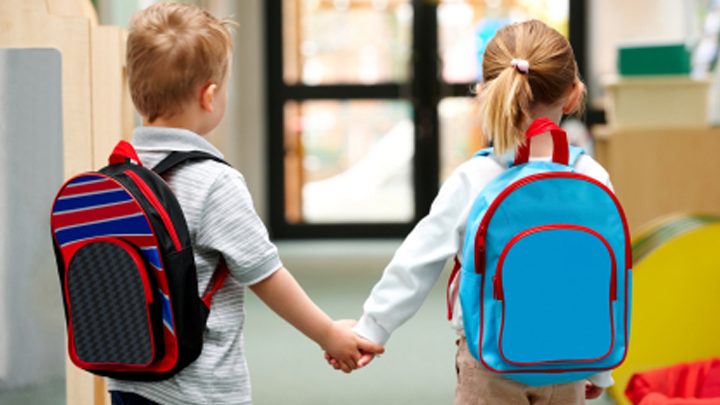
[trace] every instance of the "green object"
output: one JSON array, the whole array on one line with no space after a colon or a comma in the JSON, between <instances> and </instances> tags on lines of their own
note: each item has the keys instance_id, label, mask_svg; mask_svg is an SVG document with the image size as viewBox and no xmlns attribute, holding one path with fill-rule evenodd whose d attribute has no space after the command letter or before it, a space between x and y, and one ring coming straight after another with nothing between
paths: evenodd
<instances>
[{"instance_id":1,"label":"green object","mask_svg":"<svg viewBox=\"0 0 720 405\"><path fill-rule=\"evenodd\" d=\"M691 70L691 57L690 50L683 44L667 44L663 45L627 45L618 47L618 71L620 75L625 76L650 75L688 75Z\"/></svg>"}]
</instances>

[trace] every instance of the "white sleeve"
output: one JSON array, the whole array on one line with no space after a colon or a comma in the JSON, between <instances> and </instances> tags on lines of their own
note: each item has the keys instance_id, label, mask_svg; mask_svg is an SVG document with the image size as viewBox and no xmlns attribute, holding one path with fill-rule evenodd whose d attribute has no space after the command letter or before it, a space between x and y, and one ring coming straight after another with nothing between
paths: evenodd
<instances>
[{"instance_id":1,"label":"white sleeve","mask_svg":"<svg viewBox=\"0 0 720 405\"><path fill-rule=\"evenodd\" d=\"M575 165L576 171L582 174L586 175L595 179L603 184L607 186L612 190L612 185L610 181L610 177L607 171L596 161L588 155L582 155L578 160Z\"/></svg>"},{"instance_id":2,"label":"white sleeve","mask_svg":"<svg viewBox=\"0 0 720 405\"><path fill-rule=\"evenodd\" d=\"M447 260L459 251L461 245L460 234L465 206L470 199L472 190L465 176L457 172L445 182L433 203L429 214L417 224L401 245L385 270L381 279L374 287L364 306L364 313L354 329L356 333L372 341L382 344L386 343L393 331L415 314L422 304L439 277Z\"/></svg>"},{"instance_id":3,"label":"white sleeve","mask_svg":"<svg viewBox=\"0 0 720 405\"><path fill-rule=\"evenodd\" d=\"M611 371L605 371L600 373L599 373L592 376L588 379L592 384L598 387L607 388L614 385L614 380L611 374Z\"/></svg>"}]
</instances>

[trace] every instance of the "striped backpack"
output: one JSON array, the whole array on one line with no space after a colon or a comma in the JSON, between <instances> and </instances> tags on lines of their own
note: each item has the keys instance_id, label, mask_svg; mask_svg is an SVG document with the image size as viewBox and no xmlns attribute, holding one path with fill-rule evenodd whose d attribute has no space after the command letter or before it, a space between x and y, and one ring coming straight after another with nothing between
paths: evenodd
<instances>
[{"instance_id":1,"label":"striped backpack","mask_svg":"<svg viewBox=\"0 0 720 405\"><path fill-rule=\"evenodd\" d=\"M590 177L574 172L573 165L583 153L579 148L568 148L566 133L546 117L533 122L527 132L525 145L519 149L510 167L487 185L476 198L469 214L460 269L459 294L466 337L471 354L489 370L529 385L536 386L581 380L599 372L616 368L624 359L628 349L632 262L629 233L624 213L616 196L607 186ZM551 131L554 147L552 161L529 161L529 144L533 137ZM492 150L483 150L479 156L492 156Z\"/></svg>"},{"instance_id":2,"label":"striped backpack","mask_svg":"<svg viewBox=\"0 0 720 405\"><path fill-rule=\"evenodd\" d=\"M201 352L203 335L213 294L222 286L229 272L222 263L216 270L204 295L199 297L195 264L187 225L179 204L171 190L159 175L185 162L204 159L223 160L202 152L173 152L152 170L142 166L132 145L122 140L110 156L109 165L96 172L83 173L69 179L59 190L51 211L51 229L65 309L69 356L76 366L96 374L125 380L152 381L169 378L196 359Z\"/></svg>"}]
</instances>

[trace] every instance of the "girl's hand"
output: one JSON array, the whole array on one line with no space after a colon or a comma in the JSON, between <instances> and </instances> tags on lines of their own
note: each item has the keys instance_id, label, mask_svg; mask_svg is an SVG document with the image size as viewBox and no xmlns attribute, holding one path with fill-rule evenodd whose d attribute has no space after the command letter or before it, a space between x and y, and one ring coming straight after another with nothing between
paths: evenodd
<instances>
[{"instance_id":1,"label":"girl's hand","mask_svg":"<svg viewBox=\"0 0 720 405\"><path fill-rule=\"evenodd\" d=\"M342 320L334 322L328 334L327 343L323 346L326 361L337 370L341 370L348 373L355 369L360 368L368 364L376 355L385 352L382 346L360 337L353 332L352 328L357 322L353 320Z\"/></svg>"},{"instance_id":2,"label":"girl's hand","mask_svg":"<svg viewBox=\"0 0 720 405\"><path fill-rule=\"evenodd\" d=\"M370 353L363 353L361 358L356 362L358 368L362 368L369 364L376 356L376 354ZM341 368L339 363L331 356L326 352L325 352L324 356L329 365L338 370Z\"/></svg>"},{"instance_id":3,"label":"girl's hand","mask_svg":"<svg viewBox=\"0 0 720 405\"><path fill-rule=\"evenodd\" d=\"M598 398L604 391L604 388L596 386L593 384L588 382L586 385L585 396L585 398L589 400Z\"/></svg>"}]
</instances>

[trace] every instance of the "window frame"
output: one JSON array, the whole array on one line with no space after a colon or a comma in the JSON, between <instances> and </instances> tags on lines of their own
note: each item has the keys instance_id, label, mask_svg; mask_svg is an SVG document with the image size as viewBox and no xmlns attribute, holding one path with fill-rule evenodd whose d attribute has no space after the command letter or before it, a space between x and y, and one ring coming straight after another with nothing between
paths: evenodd
<instances>
[{"instance_id":1,"label":"window frame","mask_svg":"<svg viewBox=\"0 0 720 405\"><path fill-rule=\"evenodd\" d=\"M471 97L472 83L452 84L444 83L439 73L437 3L423 0L412 0L413 11L412 34L412 54L407 82L395 82L366 85L344 84L322 85L288 85L284 82L283 61L283 29L282 20L283 0L266 0L265 13L267 131L268 135L267 164L269 175L268 199L270 235L276 239L387 238L402 238L427 214L440 186L440 142L438 105L444 97ZM312 223L289 223L286 218L284 125L285 121L284 105L289 101L338 100L399 100L411 102L415 132L412 182L414 194L414 219L406 223L370 222ZM569 38L574 50L582 77L586 76L587 11L586 0L569 0ZM585 118L588 124L604 122L602 111L588 109Z\"/></svg>"}]
</instances>

